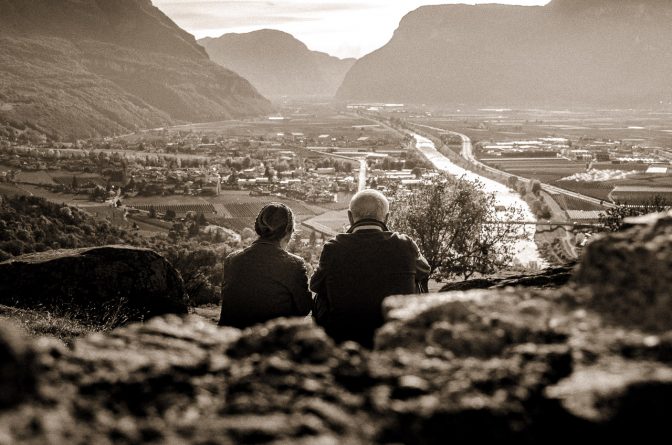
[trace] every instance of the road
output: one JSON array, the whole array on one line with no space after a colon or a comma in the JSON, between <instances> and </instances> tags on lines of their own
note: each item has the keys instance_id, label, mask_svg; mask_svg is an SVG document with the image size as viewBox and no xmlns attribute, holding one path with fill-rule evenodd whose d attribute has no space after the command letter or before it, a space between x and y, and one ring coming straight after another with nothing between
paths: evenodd
<instances>
[{"instance_id":1,"label":"road","mask_svg":"<svg viewBox=\"0 0 672 445\"><path fill-rule=\"evenodd\" d=\"M368 166L366 160L359 160L360 168L358 180L358 192L363 190L366 189L367 171Z\"/></svg>"},{"instance_id":2,"label":"road","mask_svg":"<svg viewBox=\"0 0 672 445\"><path fill-rule=\"evenodd\" d=\"M344 156L339 154L326 152L322 151L315 151L313 152L318 153L324 156L329 157L351 161L359 163L358 186L358 192L366 189L367 174L368 166L366 159L360 159Z\"/></svg>"},{"instance_id":3,"label":"road","mask_svg":"<svg viewBox=\"0 0 672 445\"><path fill-rule=\"evenodd\" d=\"M472 164L492 173L498 175L503 176L507 178L514 177L520 181L526 183L530 182L530 179L526 178L496 169L481 162L476 158L473 152L473 145L471 139L466 135L452 131L420 124L412 124L412 125L445 134L451 134L460 137L462 140L461 156ZM552 194L559 194L578 199L608 208L617 207L610 203L605 202L595 198L548 184L542 183L541 185L543 190Z\"/></svg>"}]
</instances>

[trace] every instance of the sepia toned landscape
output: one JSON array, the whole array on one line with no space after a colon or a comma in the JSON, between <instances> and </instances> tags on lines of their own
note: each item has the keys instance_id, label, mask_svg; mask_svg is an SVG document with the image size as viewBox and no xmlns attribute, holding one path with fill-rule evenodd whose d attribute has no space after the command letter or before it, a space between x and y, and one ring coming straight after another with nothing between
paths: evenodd
<instances>
[{"instance_id":1,"label":"sepia toned landscape","mask_svg":"<svg viewBox=\"0 0 672 445\"><path fill-rule=\"evenodd\" d=\"M131 0L0 0L0 444L342 444L441 444L449 442L564 443L570 440L650 441L664 433L671 379L672 86L669 81L672 4L665 0L561 0L499 4L432 4L414 0L404 7L374 0L342 3ZM298 264L310 307L282 312L280 296L255 290L240 299L245 315L267 307L278 314L246 324L224 323L234 287L254 289L267 281L289 293L280 273L288 265L271 262L278 251ZM405 253L354 247L350 257L329 260L338 246L356 238L361 227L412 241L414 292L391 284L403 273L392 269ZM369 339L336 335L333 321L323 322L319 296L341 317L341 332L357 332L372 301L377 322ZM361 194L384 198L386 215L358 217ZM267 238L268 206L289 212L281 237ZM243 271L233 261L263 244L277 249ZM329 271L352 271L323 280L343 294L325 294L316 277ZM370 41L350 29L361 20L371 22ZM338 304L346 289L356 297L350 314ZM390 38L380 49L378 34L386 25Z\"/></svg>"}]
</instances>

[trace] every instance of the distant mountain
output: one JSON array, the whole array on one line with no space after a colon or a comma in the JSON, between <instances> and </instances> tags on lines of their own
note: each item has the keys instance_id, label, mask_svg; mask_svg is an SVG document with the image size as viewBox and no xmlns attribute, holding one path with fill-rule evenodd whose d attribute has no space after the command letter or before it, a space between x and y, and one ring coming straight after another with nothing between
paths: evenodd
<instances>
[{"instance_id":1,"label":"distant mountain","mask_svg":"<svg viewBox=\"0 0 672 445\"><path fill-rule=\"evenodd\" d=\"M555 0L544 7L531 7L492 5L450 5L422 7L404 17L389 44L356 62L346 77L337 95L342 100L388 101L414 103L483 105L590 106L640 107L672 102L672 52L669 47L672 40L672 0Z\"/></svg>"},{"instance_id":2,"label":"distant mountain","mask_svg":"<svg viewBox=\"0 0 672 445\"><path fill-rule=\"evenodd\" d=\"M207 38L198 41L203 45L213 61L240 74L246 78L267 97L333 97L347 72L355 62L355 59L340 59L324 53L309 50L306 45L287 33L268 29L242 34L225 34L218 38Z\"/></svg>"},{"instance_id":3,"label":"distant mountain","mask_svg":"<svg viewBox=\"0 0 672 445\"><path fill-rule=\"evenodd\" d=\"M176 25L148 0L0 0L0 125L28 126L56 138L74 138L125 132L139 128L161 126L180 121L207 121L254 115L268 111L271 105L244 79L212 62L194 38Z\"/></svg>"}]
</instances>

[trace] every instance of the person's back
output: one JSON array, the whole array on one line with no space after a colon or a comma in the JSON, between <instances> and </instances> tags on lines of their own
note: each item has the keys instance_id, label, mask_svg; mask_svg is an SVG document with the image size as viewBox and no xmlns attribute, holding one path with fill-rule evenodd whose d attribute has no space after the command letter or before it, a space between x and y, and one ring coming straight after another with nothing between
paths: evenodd
<instances>
[{"instance_id":1,"label":"person's back","mask_svg":"<svg viewBox=\"0 0 672 445\"><path fill-rule=\"evenodd\" d=\"M413 241L404 235L389 231L382 220L388 215L385 207L381 207L376 218L362 218L357 216L376 216L371 212L365 212L358 208L357 196L353 198L355 211L361 214L350 217L353 225L348 233L339 235L324 245L318 269L311 279L311 288L316 294L313 310L314 319L337 341L354 340L366 346L371 346L375 330L383 324L382 303L384 298L391 295L416 293L417 283L427 278L429 267ZM381 200L379 193L375 198Z\"/></svg>"},{"instance_id":2,"label":"person's back","mask_svg":"<svg viewBox=\"0 0 672 445\"><path fill-rule=\"evenodd\" d=\"M262 209L255 224L255 229L260 236L250 247L227 256L224 265L224 283L222 289L222 306L219 324L242 328L280 317L305 316L309 313L312 302L312 296L308 288L307 270L304 262L300 257L288 253L285 249L293 232L293 215L286 206L272 203Z\"/></svg>"},{"instance_id":3,"label":"person's back","mask_svg":"<svg viewBox=\"0 0 672 445\"><path fill-rule=\"evenodd\" d=\"M257 240L248 248L230 255L225 261L224 284L222 288L222 310L219 324L243 328L278 317L306 316L309 312L312 299L307 287L307 272L302 259L287 252L275 243Z\"/></svg>"}]
</instances>

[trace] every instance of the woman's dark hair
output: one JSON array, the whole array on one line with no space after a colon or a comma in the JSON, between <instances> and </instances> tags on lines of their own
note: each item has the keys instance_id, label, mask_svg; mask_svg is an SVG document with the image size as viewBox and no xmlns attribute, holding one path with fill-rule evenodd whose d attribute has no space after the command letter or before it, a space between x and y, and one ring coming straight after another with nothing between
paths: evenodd
<instances>
[{"instance_id":1,"label":"woman's dark hair","mask_svg":"<svg viewBox=\"0 0 672 445\"><path fill-rule=\"evenodd\" d=\"M282 240L288 233L294 232L294 216L292 210L287 206L281 203L277 203L273 202L263 207L256 218L255 225L255 231L263 240L274 241Z\"/></svg>"}]
</instances>

